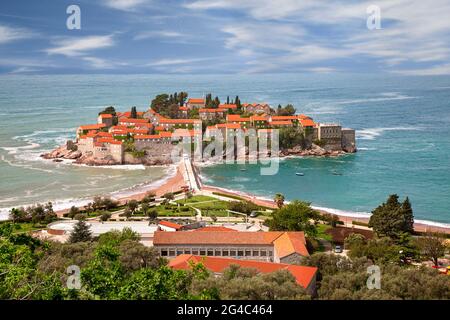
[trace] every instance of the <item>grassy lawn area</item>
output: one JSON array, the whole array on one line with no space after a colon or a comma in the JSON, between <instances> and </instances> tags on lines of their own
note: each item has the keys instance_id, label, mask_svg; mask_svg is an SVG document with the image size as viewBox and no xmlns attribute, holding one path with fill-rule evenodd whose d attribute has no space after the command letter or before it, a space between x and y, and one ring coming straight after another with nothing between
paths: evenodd
<instances>
[{"instance_id":1,"label":"grassy lawn area","mask_svg":"<svg viewBox=\"0 0 450 320\"><path fill-rule=\"evenodd\" d=\"M194 203L208 201L213 201L218 199L212 197L201 195L197 195L190 198L186 199L186 202L184 199L180 200L177 200L176 202L181 204L188 203Z\"/></svg>"},{"instance_id":2,"label":"grassy lawn area","mask_svg":"<svg viewBox=\"0 0 450 320\"><path fill-rule=\"evenodd\" d=\"M318 233L317 236L319 238L324 239L328 241L332 241L332 238L331 234L326 233L326 230L333 228L329 225L321 224L316 225Z\"/></svg>"},{"instance_id":3,"label":"grassy lawn area","mask_svg":"<svg viewBox=\"0 0 450 320\"><path fill-rule=\"evenodd\" d=\"M38 224L34 225L33 223L29 222L26 222L22 223L15 223L14 225L15 231L14 229L13 234L28 233L26 232L41 230L46 228L46 225L42 225Z\"/></svg>"},{"instance_id":4,"label":"grassy lawn area","mask_svg":"<svg viewBox=\"0 0 450 320\"><path fill-rule=\"evenodd\" d=\"M157 211L158 212L158 216L195 216L195 210L189 207L185 206L180 206L180 209L176 206L172 205L164 206L166 205L160 205L155 207L154 207ZM187 211L183 211L181 210L186 210L187 207Z\"/></svg>"}]
</instances>

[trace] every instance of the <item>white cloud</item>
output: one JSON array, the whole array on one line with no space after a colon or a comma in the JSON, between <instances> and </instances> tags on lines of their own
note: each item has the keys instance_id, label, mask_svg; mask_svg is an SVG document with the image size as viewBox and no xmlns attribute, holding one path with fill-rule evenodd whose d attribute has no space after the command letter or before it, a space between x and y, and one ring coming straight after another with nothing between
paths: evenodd
<instances>
[{"instance_id":1,"label":"white cloud","mask_svg":"<svg viewBox=\"0 0 450 320\"><path fill-rule=\"evenodd\" d=\"M0 25L0 44L6 43L17 40L29 38L34 37L35 33L27 29L21 28L13 28L8 26Z\"/></svg>"},{"instance_id":2,"label":"white cloud","mask_svg":"<svg viewBox=\"0 0 450 320\"><path fill-rule=\"evenodd\" d=\"M10 74L14 74L31 73L39 72L42 70L40 69L29 67L23 66L25 67L20 67L13 70L8 73Z\"/></svg>"},{"instance_id":3,"label":"white cloud","mask_svg":"<svg viewBox=\"0 0 450 320\"><path fill-rule=\"evenodd\" d=\"M175 58L177 59L162 59L150 62L151 63L146 64L146 66L154 67L163 66L179 65L199 62L211 59L209 58L187 59L181 59Z\"/></svg>"},{"instance_id":4,"label":"white cloud","mask_svg":"<svg viewBox=\"0 0 450 320\"><path fill-rule=\"evenodd\" d=\"M450 75L450 63L446 64L438 65L427 68L416 69L394 70L391 72L395 73L405 75L428 76L445 75Z\"/></svg>"},{"instance_id":5,"label":"white cloud","mask_svg":"<svg viewBox=\"0 0 450 320\"><path fill-rule=\"evenodd\" d=\"M92 69L114 69L121 66L126 66L129 64L128 63L109 60L104 59L96 57L89 56L85 57L82 57L82 60L86 61Z\"/></svg>"},{"instance_id":6,"label":"white cloud","mask_svg":"<svg viewBox=\"0 0 450 320\"><path fill-rule=\"evenodd\" d=\"M323 74L336 72L336 70L335 68L325 67L315 67L313 68L308 68L307 71L309 71L313 73L319 73Z\"/></svg>"},{"instance_id":7,"label":"white cloud","mask_svg":"<svg viewBox=\"0 0 450 320\"><path fill-rule=\"evenodd\" d=\"M185 36L181 33L173 31L161 30L157 31L140 32L132 39L137 40L141 40L151 38L180 38Z\"/></svg>"},{"instance_id":8,"label":"white cloud","mask_svg":"<svg viewBox=\"0 0 450 320\"><path fill-rule=\"evenodd\" d=\"M150 1L144 0L104 0L104 4L109 7L114 9L126 11L133 11L143 4Z\"/></svg>"},{"instance_id":9,"label":"white cloud","mask_svg":"<svg viewBox=\"0 0 450 320\"><path fill-rule=\"evenodd\" d=\"M90 51L110 47L114 45L113 35L107 35L105 36L89 36L81 38L68 38L55 42L56 46L45 50L49 55L58 54L70 57L83 55Z\"/></svg>"}]
</instances>

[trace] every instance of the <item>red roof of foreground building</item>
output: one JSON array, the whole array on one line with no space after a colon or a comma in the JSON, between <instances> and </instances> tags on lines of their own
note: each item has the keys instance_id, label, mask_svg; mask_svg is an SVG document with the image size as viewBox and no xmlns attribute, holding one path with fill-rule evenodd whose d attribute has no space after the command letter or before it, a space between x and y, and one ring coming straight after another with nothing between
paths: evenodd
<instances>
[{"instance_id":1,"label":"red roof of foreground building","mask_svg":"<svg viewBox=\"0 0 450 320\"><path fill-rule=\"evenodd\" d=\"M112 138L100 138L95 142L100 143L106 143L113 144L122 145L122 142L114 139Z\"/></svg>"},{"instance_id":2,"label":"red roof of foreground building","mask_svg":"<svg viewBox=\"0 0 450 320\"><path fill-rule=\"evenodd\" d=\"M188 270L192 268L192 263L196 264L200 263L207 269L214 273L223 273L225 269L226 269L232 265L237 265L244 268L252 268L261 273L270 273L281 270L287 270L293 275L299 285L307 289L315 277L318 269L315 267L294 265L269 262L264 262L248 260L228 258L218 257L206 257L186 254L182 254L173 259L169 262L169 266L174 269L181 270Z\"/></svg>"},{"instance_id":3,"label":"red roof of foreground building","mask_svg":"<svg viewBox=\"0 0 450 320\"><path fill-rule=\"evenodd\" d=\"M227 123L224 127L227 129L239 129L241 128L240 124Z\"/></svg>"},{"instance_id":4,"label":"red roof of foreground building","mask_svg":"<svg viewBox=\"0 0 450 320\"><path fill-rule=\"evenodd\" d=\"M277 253L280 258L288 256L294 253L304 256L308 256L309 254L305 246L306 242L303 232L243 232L235 231L231 237L228 231L206 231L202 232L181 232L174 234L170 234L162 232L155 232L153 242L154 245L215 245L273 245Z\"/></svg>"},{"instance_id":5,"label":"red roof of foreground building","mask_svg":"<svg viewBox=\"0 0 450 320\"><path fill-rule=\"evenodd\" d=\"M159 221L158 225L162 225L168 227L178 230L182 228L182 226L176 223L171 222L162 220L163 221Z\"/></svg>"},{"instance_id":6,"label":"red roof of foreground building","mask_svg":"<svg viewBox=\"0 0 450 320\"><path fill-rule=\"evenodd\" d=\"M221 226L206 226L208 227L204 227L197 229L193 230L196 232L214 231L223 231L227 232L232 231L236 232L238 231L230 228L229 228Z\"/></svg>"}]
</instances>

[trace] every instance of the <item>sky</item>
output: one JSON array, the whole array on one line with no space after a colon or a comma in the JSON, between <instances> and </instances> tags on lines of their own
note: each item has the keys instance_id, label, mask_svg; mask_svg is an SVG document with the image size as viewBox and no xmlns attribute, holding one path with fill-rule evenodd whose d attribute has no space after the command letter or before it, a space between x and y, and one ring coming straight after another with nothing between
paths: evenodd
<instances>
[{"instance_id":1,"label":"sky","mask_svg":"<svg viewBox=\"0 0 450 320\"><path fill-rule=\"evenodd\" d=\"M297 72L302 73L382 73L425 76L432 75L450 75L450 0L375 0L371 1L337 0L133 0L1 0L0 5L0 74L85 74L96 73L129 74L163 73L176 74L237 74ZM71 4L80 7L81 29L68 30L66 23L70 15L66 11ZM374 4L380 9L380 29L369 29L366 22L374 12L366 10Z\"/></svg>"}]
</instances>

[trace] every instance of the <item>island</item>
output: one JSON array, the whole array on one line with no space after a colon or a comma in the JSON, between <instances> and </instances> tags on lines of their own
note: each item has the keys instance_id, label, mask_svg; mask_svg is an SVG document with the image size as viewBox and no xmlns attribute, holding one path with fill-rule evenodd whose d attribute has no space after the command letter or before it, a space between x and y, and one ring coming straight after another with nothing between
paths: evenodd
<instances>
[{"instance_id":1,"label":"island","mask_svg":"<svg viewBox=\"0 0 450 320\"><path fill-rule=\"evenodd\" d=\"M254 134L257 139L269 139L273 131L278 130L279 148L276 154L259 152L256 157L269 156L273 157L296 156L338 156L343 154L356 152L355 130L343 127L336 123L316 123L313 118L304 114L297 114L293 105L289 104L283 107L279 104L276 109L266 103L241 103L237 95L232 102L228 96L226 103L221 103L219 98L208 94L202 98L188 98L187 92L176 92L172 94L160 94L155 97L147 111L138 111L135 106L126 112L118 112L111 105L100 112L95 124L80 125L76 131L76 139L67 141L65 145L41 156L46 159L52 159L57 162L69 159L79 164L92 165L112 165L125 164L164 165L173 163L171 156L174 148L179 142L195 144L202 143L202 148L206 147L216 134L221 134L225 146L239 134ZM181 134L175 134L176 129L184 129ZM249 154L247 140L245 154ZM219 158L225 158L225 152Z\"/></svg>"}]
</instances>

